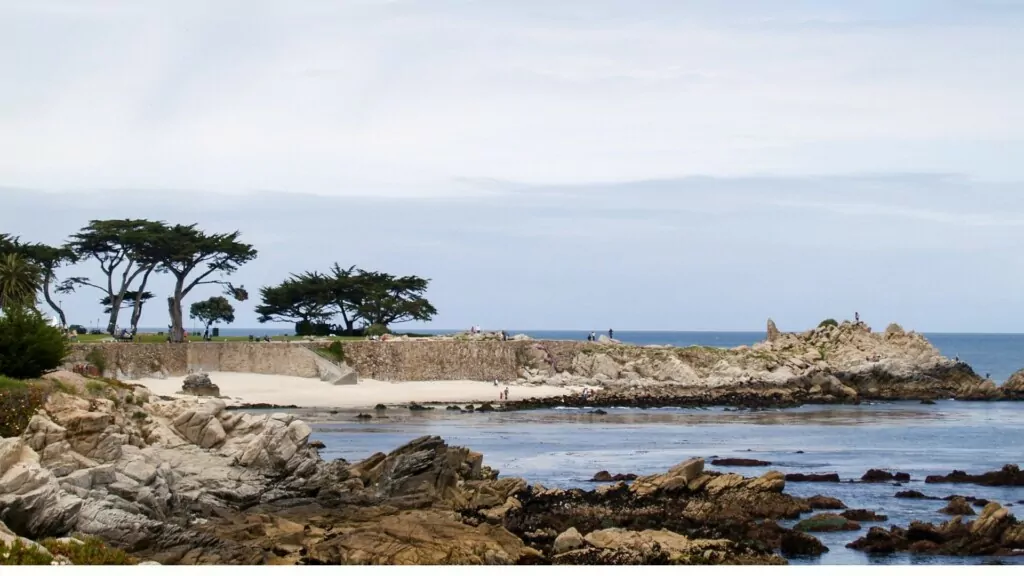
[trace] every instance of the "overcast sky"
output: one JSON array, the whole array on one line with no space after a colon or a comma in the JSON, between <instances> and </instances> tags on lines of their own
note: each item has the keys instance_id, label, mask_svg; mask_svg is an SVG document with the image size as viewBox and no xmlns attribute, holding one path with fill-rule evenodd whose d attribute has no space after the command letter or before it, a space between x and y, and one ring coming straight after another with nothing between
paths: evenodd
<instances>
[{"instance_id":1,"label":"overcast sky","mask_svg":"<svg viewBox=\"0 0 1024 576\"><path fill-rule=\"evenodd\" d=\"M571 329L760 330L770 315L785 329L804 329L827 317L852 317L854 310L880 328L891 320L924 331L1024 331L1024 56L1024 1L947 0L518 0L90 1L11 0L0 3L0 227L31 241L59 242L91 218L143 217L199 224L212 231L240 230L261 254L237 276L252 292L295 271L328 267L334 261L431 278L430 298L440 310L434 328ZM65 298L71 321L91 325L100 315L95 291ZM156 302L144 313L143 326L165 326L165 307ZM236 327L256 326L251 302L240 306Z\"/></svg>"}]
</instances>

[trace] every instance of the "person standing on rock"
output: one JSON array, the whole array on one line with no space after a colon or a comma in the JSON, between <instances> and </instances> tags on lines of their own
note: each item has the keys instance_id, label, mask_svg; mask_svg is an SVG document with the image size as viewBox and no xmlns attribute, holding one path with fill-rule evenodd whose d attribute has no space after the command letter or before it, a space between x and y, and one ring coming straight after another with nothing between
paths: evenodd
<instances>
[{"instance_id":1,"label":"person standing on rock","mask_svg":"<svg viewBox=\"0 0 1024 576\"><path fill-rule=\"evenodd\" d=\"M614 333L613 329L609 329L608 331L608 335L609 339L614 339Z\"/></svg>"}]
</instances>

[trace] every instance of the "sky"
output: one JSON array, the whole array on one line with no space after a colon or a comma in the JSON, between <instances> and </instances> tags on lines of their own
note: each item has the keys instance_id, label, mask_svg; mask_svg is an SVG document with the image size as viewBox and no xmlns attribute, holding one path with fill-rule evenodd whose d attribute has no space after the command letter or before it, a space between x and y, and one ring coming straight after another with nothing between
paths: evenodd
<instances>
[{"instance_id":1,"label":"sky","mask_svg":"<svg viewBox=\"0 0 1024 576\"><path fill-rule=\"evenodd\" d=\"M0 11L0 231L55 244L94 218L146 217L241 233L261 254L234 278L252 291L303 270L327 269L333 262L431 278L428 296L439 310L434 328L637 330L761 330L770 316L785 330L804 330L826 317L861 317L880 328L894 320L911 329L938 332L1024 332L1024 165L1024 1L912 0L578 0L546 1L402 0L208 1L9 0ZM84 290L63 300L71 321L91 325L100 316L99 293ZM143 326L166 326L167 312L155 303L144 312ZM239 305L235 327L258 326L250 302ZM95 266L72 271L96 275Z\"/></svg>"}]
</instances>

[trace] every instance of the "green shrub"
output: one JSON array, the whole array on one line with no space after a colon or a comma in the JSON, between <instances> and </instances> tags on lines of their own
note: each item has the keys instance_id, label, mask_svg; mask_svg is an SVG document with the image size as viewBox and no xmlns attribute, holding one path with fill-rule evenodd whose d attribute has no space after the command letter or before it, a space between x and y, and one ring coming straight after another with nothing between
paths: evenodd
<instances>
[{"instance_id":1,"label":"green shrub","mask_svg":"<svg viewBox=\"0 0 1024 576\"><path fill-rule=\"evenodd\" d=\"M327 349L330 354L339 362L344 362L345 360L344 347L340 341L334 341L329 345Z\"/></svg>"},{"instance_id":2,"label":"green shrub","mask_svg":"<svg viewBox=\"0 0 1024 576\"><path fill-rule=\"evenodd\" d=\"M29 385L25 381L0 375L0 391L13 390L20 390L25 388Z\"/></svg>"},{"instance_id":3,"label":"green shrub","mask_svg":"<svg viewBox=\"0 0 1024 576\"><path fill-rule=\"evenodd\" d=\"M44 373L60 366L67 352L66 344L60 330L51 326L36 309L16 306L8 306L0 319L0 374L14 378L25 379L39 378Z\"/></svg>"},{"instance_id":4,"label":"green shrub","mask_svg":"<svg viewBox=\"0 0 1024 576\"><path fill-rule=\"evenodd\" d=\"M60 541L55 539L47 539L38 543L44 550L36 546L26 545L20 541L14 541L10 545L0 542L0 565L52 565L55 556L64 556L75 566L94 565L136 565L138 561L121 550L107 546L100 539L91 537L84 539L81 543Z\"/></svg>"},{"instance_id":5,"label":"green shrub","mask_svg":"<svg viewBox=\"0 0 1024 576\"><path fill-rule=\"evenodd\" d=\"M88 331L86 327L82 325L77 324L73 324L67 327L69 331L73 331L80 335L86 334Z\"/></svg>"},{"instance_id":6,"label":"green shrub","mask_svg":"<svg viewBox=\"0 0 1024 576\"><path fill-rule=\"evenodd\" d=\"M365 329L365 335L370 336L382 336L386 334L390 334L392 332L386 326L379 324L373 324Z\"/></svg>"},{"instance_id":7,"label":"green shrub","mask_svg":"<svg viewBox=\"0 0 1024 576\"><path fill-rule=\"evenodd\" d=\"M84 385L88 393L94 395L101 395L105 392L106 386L102 381L94 380L90 380Z\"/></svg>"},{"instance_id":8,"label":"green shrub","mask_svg":"<svg viewBox=\"0 0 1024 576\"><path fill-rule=\"evenodd\" d=\"M5 379L4 386L0 388L0 437L11 437L20 436L24 431L32 417L45 404L48 394L48 390L40 386L28 385L24 383L20 386L9 385L11 379Z\"/></svg>"},{"instance_id":9,"label":"green shrub","mask_svg":"<svg viewBox=\"0 0 1024 576\"><path fill-rule=\"evenodd\" d=\"M92 348L85 356L85 360L90 364L96 367L100 374L101 375L105 373L106 369L106 357L100 349L96 348Z\"/></svg>"},{"instance_id":10,"label":"green shrub","mask_svg":"<svg viewBox=\"0 0 1024 576\"><path fill-rule=\"evenodd\" d=\"M824 320L819 324L818 328L829 327L837 327L839 324L835 319L829 318Z\"/></svg>"},{"instance_id":11,"label":"green shrub","mask_svg":"<svg viewBox=\"0 0 1024 576\"><path fill-rule=\"evenodd\" d=\"M49 566L53 560L52 555L36 546L27 545L18 540L14 540L9 546L0 540L0 565L45 565Z\"/></svg>"}]
</instances>

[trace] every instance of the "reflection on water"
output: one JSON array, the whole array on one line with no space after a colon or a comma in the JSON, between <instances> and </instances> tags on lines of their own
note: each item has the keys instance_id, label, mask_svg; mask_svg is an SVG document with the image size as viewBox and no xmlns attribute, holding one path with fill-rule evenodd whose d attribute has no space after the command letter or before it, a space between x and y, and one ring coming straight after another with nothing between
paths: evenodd
<instances>
[{"instance_id":1,"label":"reflection on water","mask_svg":"<svg viewBox=\"0 0 1024 576\"><path fill-rule=\"evenodd\" d=\"M314 425L314 437L327 445L323 457L358 460L377 452L385 452L422 435L439 435L452 444L467 446L484 454L486 463L508 476L518 476L553 487L594 486L587 481L597 472L656 474L689 457L752 457L773 463L770 467L731 469L751 477L772 469L788 472L839 472L843 484L789 484L786 491L802 497L821 493L839 498L852 508L869 508L889 515L891 524L905 525L915 519L937 522L949 519L938 512L943 502L894 499L896 491L913 489L937 496L956 494L976 496L1010 504L1024 500L1024 488L995 488L923 484L923 477L959 469L977 472L993 470L1021 460L1024 405L1013 403L969 403L948 401L929 406L912 403L825 407L753 412L716 409L609 409L607 415L594 415L585 410L566 409L504 413L413 412L390 409L383 418L356 422L354 413L304 413ZM826 534L819 537L832 551L820 560L825 563L951 563L983 561L909 557L873 558L845 549L845 544L862 535L871 525L865 525L861 533ZM887 468L910 473L914 480L905 487L848 483L871 468Z\"/></svg>"}]
</instances>

